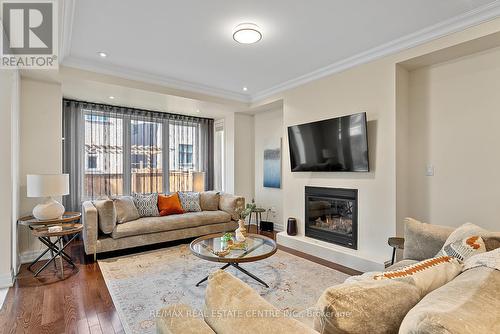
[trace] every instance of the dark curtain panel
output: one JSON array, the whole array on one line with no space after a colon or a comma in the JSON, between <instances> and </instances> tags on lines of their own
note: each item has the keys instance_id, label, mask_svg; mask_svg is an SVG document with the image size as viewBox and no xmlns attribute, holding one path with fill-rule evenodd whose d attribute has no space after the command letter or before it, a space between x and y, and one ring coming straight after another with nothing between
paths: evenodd
<instances>
[{"instance_id":1,"label":"dark curtain panel","mask_svg":"<svg viewBox=\"0 0 500 334\"><path fill-rule=\"evenodd\" d=\"M64 99L63 104L64 157L63 162L63 171L70 174L70 195L65 198L66 208L78 209L83 200L124 194L137 193L191 191L193 187L193 172L205 172L205 189L213 189L214 124L212 119L98 104Z\"/></svg>"}]
</instances>

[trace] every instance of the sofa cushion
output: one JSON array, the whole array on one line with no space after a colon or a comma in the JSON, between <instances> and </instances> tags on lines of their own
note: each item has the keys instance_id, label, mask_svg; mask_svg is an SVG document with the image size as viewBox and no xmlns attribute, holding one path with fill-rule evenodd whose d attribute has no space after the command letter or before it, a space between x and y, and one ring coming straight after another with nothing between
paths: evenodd
<instances>
[{"instance_id":1,"label":"sofa cushion","mask_svg":"<svg viewBox=\"0 0 500 334\"><path fill-rule=\"evenodd\" d=\"M415 285L405 282L394 280L375 280L371 279L350 283L345 283L331 287L324 291L317 303L319 314L314 320L314 328L321 333L397 333L401 322L408 311L417 304L420 299L420 292Z\"/></svg>"},{"instance_id":2,"label":"sofa cushion","mask_svg":"<svg viewBox=\"0 0 500 334\"><path fill-rule=\"evenodd\" d=\"M231 214L232 220L236 220L240 219L240 214L245 208L245 198L240 196L236 196L231 194L225 193L221 193L219 203L219 209Z\"/></svg>"},{"instance_id":3,"label":"sofa cushion","mask_svg":"<svg viewBox=\"0 0 500 334\"><path fill-rule=\"evenodd\" d=\"M201 313L196 311L189 306L184 304L175 305L164 308L155 314L156 318L156 333L161 334L216 334L204 321L202 317L198 315Z\"/></svg>"},{"instance_id":4,"label":"sofa cushion","mask_svg":"<svg viewBox=\"0 0 500 334\"><path fill-rule=\"evenodd\" d=\"M112 200L108 199L104 200L100 200L92 201L97 210L98 214L98 222L99 228L103 233L108 234L112 232L116 224L116 212L114 204Z\"/></svg>"},{"instance_id":5,"label":"sofa cushion","mask_svg":"<svg viewBox=\"0 0 500 334\"><path fill-rule=\"evenodd\" d=\"M134 203L141 217L156 217L160 215L158 209L158 193L145 194L133 193L133 199Z\"/></svg>"},{"instance_id":6,"label":"sofa cushion","mask_svg":"<svg viewBox=\"0 0 500 334\"><path fill-rule=\"evenodd\" d=\"M401 325L399 334L448 333L500 333L500 298L497 297L500 290L500 271L484 267L479 267L465 271L453 280L440 288L433 291L426 296L412 309L408 312Z\"/></svg>"},{"instance_id":7,"label":"sofa cushion","mask_svg":"<svg viewBox=\"0 0 500 334\"><path fill-rule=\"evenodd\" d=\"M237 278L226 272L218 270L210 275L205 294L204 313L206 322L217 334L265 334L269 333L278 334L317 334L314 330L308 327L304 324L286 315L261 297L255 290Z\"/></svg>"},{"instance_id":8,"label":"sofa cushion","mask_svg":"<svg viewBox=\"0 0 500 334\"><path fill-rule=\"evenodd\" d=\"M200 206L203 211L215 211L219 209L219 205L220 193L215 191L206 191L200 193Z\"/></svg>"},{"instance_id":9,"label":"sofa cushion","mask_svg":"<svg viewBox=\"0 0 500 334\"><path fill-rule=\"evenodd\" d=\"M453 228L449 227L424 223L411 218L406 218L404 223L405 225L404 235L405 239L403 255L403 259L411 259L420 261L426 259L434 257L441 249L449 235L453 232Z\"/></svg>"},{"instance_id":10,"label":"sofa cushion","mask_svg":"<svg viewBox=\"0 0 500 334\"><path fill-rule=\"evenodd\" d=\"M221 211L207 211L203 212L191 212L182 214L159 217L145 217L125 223L116 225L116 226L112 233L112 238L116 239L125 237L159 232L175 230L212 224L229 222L231 220L231 216L225 212Z\"/></svg>"},{"instance_id":11,"label":"sofa cushion","mask_svg":"<svg viewBox=\"0 0 500 334\"><path fill-rule=\"evenodd\" d=\"M178 192L179 197L184 211L187 212L198 212L202 211L201 207L200 206L200 194L197 192Z\"/></svg>"},{"instance_id":12,"label":"sofa cushion","mask_svg":"<svg viewBox=\"0 0 500 334\"><path fill-rule=\"evenodd\" d=\"M177 193L172 193L174 194L166 195L158 194L158 208L160 216L165 216L175 214L180 214L184 213L179 197Z\"/></svg>"},{"instance_id":13,"label":"sofa cushion","mask_svg":"<svg viewBox=\"0 0 500 334\"><path fill-rule=\"evenodd\" d=\"M135 205L133 200L131 196L121 196L113 199L115 206L116 211L117 223L119 224L135 220L140 218L140 216Z\"/></svg>"}]
</instances>

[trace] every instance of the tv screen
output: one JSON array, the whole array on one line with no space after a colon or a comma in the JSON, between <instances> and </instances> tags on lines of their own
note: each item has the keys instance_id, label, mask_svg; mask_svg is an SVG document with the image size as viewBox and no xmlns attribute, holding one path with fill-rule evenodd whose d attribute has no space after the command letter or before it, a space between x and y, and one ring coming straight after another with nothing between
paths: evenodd
<instances>
[{"instance_id":1,"label":"tv screen","mask_svg":"<svg viewBox=\"0 0 500 334\"><path fill-rule=\"evenodd\" d=\"M310 123L288 127L288 134L291 168L292 172L307 171L358 172L369 172L368 153L367 130L366 112L351 115Z\"/></svg>"}]
</instances>

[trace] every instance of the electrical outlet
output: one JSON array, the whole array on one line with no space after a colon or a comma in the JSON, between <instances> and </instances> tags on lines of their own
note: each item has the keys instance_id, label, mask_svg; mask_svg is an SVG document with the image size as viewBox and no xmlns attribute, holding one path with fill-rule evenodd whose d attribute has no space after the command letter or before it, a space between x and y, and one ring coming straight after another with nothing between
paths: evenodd
<instances>
[{"instance_id":1,"label":"electrical outlet","mask_svg":"<svg viewBox=\"0 0 500 334\"><path fill-rule=\"evenodd\" d=\"M427 165L426 168L426 176L434 176L434 166L432 165Z\"/></svg>"}]
</instances>

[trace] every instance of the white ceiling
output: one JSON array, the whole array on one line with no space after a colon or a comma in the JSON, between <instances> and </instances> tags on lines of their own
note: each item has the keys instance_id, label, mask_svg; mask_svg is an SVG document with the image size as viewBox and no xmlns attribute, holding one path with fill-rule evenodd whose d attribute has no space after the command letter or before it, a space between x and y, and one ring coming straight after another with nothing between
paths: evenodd
<instances>
[{"instance_id":1,"label":"white ceiling","mask_svg":"<svg viewBox=\"0 0 500 334\"><path fill-rule=\"evenodd\" d=\"M321 73L324 69L385 45L392 46L406 36L408 40L400 46L410 46L425 38L429 39L458 28L460 23L464 26L478 20L490 18L484 12L499 8L499 1L485 0L255 0L185 0L181 1L163 0L135 1L129 0L74 0L73 20L69 20L72 28L65 46L69 50L62 64L133 78L165 83L185 89L241 100L251 100L304 81ZM241 22L254 22L262 28L263 40L253 45L238 45L232 38L232 29ZM97 51L106 51L109 56L104 60L97 56ZM249 91L241 91L245 85Z\"/></svg>"}]
</instances>

